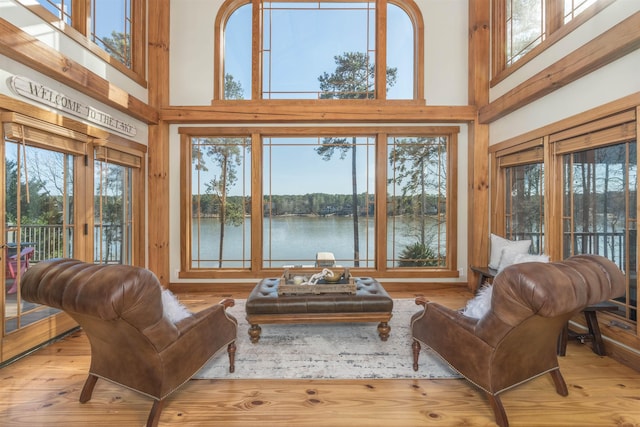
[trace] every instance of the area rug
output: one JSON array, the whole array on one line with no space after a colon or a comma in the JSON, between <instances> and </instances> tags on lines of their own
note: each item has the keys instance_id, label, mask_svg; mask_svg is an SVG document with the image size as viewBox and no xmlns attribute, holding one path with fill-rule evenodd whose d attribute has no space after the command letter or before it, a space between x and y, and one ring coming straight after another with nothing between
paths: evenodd
<instances>
[{"instance_id":1,"label":"area rug","mask_svg":"<svg viewBox=\"0 0 640 427\"><path fill-rule=\"evenodd\" d=\"M381 341L377 332L377 323L343 323L282 325L274 324L261 325L262 331L259 342L255 344L250 342L245 314L245 300L236 300L236 305L228 310L239 321L235 372L230 374L227 353L222 351L195 375L195 379L404 379L434 379L461 378L458 374L428 347L423 346L419 360L419 371L414 372L411 344L410 317L422 308L415 304L413 299L395 299L390 325L391 329L390 336L386 342Z\"/></svg>"}]
</instances>

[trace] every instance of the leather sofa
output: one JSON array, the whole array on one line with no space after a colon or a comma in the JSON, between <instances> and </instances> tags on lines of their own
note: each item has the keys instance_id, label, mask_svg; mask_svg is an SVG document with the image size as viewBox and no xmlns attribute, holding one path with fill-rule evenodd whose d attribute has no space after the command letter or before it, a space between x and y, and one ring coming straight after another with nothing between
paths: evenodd
<instances>
[{"instance_id":1,"label":"leather sofa","mask_svg":"<svg viewBox=\"0 0 640 427\"><path fill-rule=\"evenodd\" d=\"M161 284L153 273L143 268L123 265L97 265L70 259L59 259L36 263L22 276L21 295L25 300L61 309L78 322L88 337L91 348L91 361L88 377L80 396L80 403L89 401L98 378L105 379L143 394L155 400L147 421L147 426L157 425L165 398L190 379L204 364L221 350L227 349L230 363L230 371L234 371L235 342L237 334L237 320L225 312L234 302L228 299L198 312L174 324L168 318L163 308Z\"/></svg>"},{"instance_id":2,"label":"leather sofa","mask_svg":"<svg viewBox=\"0 0 640 427\"><path fill-rule=\"evenodd\" d=\"M430 347L463 376L486 393L499 426L508 427L508 420L499 395L513 387L547 373L551 375L558 394L566 396L568 391L558 366L557 351L558 338L569 319L588 306L625 295L625 277L614 263L603 257L595 255L577 255L560 262L546 263L523 263L507 267L494 278L490 310L479 319L465 316L462 311L448 308L421 297L415 302L425 308L414 315L411 321L413 340L414 370L418 371L418 359L422 343Z\"/></svg>"}]
</instances>

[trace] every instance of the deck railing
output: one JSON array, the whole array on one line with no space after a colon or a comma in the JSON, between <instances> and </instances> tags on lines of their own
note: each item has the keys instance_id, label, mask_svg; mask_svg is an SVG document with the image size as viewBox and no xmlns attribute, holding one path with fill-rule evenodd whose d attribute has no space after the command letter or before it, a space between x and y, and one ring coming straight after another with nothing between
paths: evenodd
<instances>
[{"instance_id":1,"label":"deck railing","mask_svg":"<svg viewBox=\"0 0 640 427\"><path fill-rule=\"evenodd\" d=\"M72 242L74 228L67 228L67 236L64 240L64 228L58 225L21 225L19 238L15 229L8 228L6 240L9 252L14 251L18 243L23 247L30 246L36 248L32 259L32 263L48 259L64 257L73 257L73 252L70 253L71 244L65 251L65 242ZM103 238L101 247L99 238L101 231L103 235L122 236L122 225L103 225L94 227L94 263L122 263L122 244L120 240L107 241Z\"/></svg>"}]
</instances>

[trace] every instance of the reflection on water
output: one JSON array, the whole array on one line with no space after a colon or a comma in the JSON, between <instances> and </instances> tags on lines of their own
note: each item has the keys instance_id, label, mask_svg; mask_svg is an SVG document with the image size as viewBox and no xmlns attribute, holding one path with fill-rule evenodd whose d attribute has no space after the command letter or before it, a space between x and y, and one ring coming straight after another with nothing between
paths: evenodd
<instances>
[{"instance_id":1,"label":"reflection on water","mask_svg":"<svg viewBox=\"0 0 640 427\"><path fill-rule=\"evenodd\" d=\"M316 252L332 252L338 264L348 266L354 266L354 229L352 217L337 216L317 217L286 216L263 219L264 234L263 261L263 268L278 267L285 265L314 265ZM217 218L200 219L198 234L197 222L194 222L192 241L193 258L201 260L199 267L218 267L220 226ZM251 257L250 238L250 219L246 218L243 226L226 226L224 232L223 267L249 267L248 263ZM406 246L419 241L420 225L417 221L396 218L389 220L395 222L394 226L389 226L388 247L389 259L393 256L397 257ZM359 222L359 267L375 267L375 225L373 219L361 218ZM434 220L429 219L426 234L435 243L437 225Z\"/></svg>"}]
</instances>

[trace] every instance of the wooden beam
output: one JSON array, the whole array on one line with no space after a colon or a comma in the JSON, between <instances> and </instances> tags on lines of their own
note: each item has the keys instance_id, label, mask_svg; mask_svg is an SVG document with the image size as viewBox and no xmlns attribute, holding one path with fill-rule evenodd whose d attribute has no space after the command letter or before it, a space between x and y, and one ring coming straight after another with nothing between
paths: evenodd
<instances>
[{"instance_id":1,"label":"wooden beam","mask_svg":"<svg viewBox=\"0 0 640 427\"><path fill-rule=\"evenodd\" d=\"M4 55L83 93L92 97L96 100L125 113L148 124L157 123L158 119L157 111L120 88L45 44L4 19L0 18L0 54Z\"/></svg>"},{"instance_id":2,"label":"wooden beam","mask_svg":"<svg viewBox=\"0 0 640 427\"><path fill-rule=\"evenodd\" d=\"M479 123L490 123L572 82L626 55L640 47L640 12L637 12L626 19L592 40L543 70L489 104L479 109Z\"/></svg>"},{"instance_id":3,"label":"wooden beam","mask_svg":"<svg viewBox=\"0 0 640 427\"><path fill-rule=\"evenodd\" d=\"M468 212L467 219L468 223L467 252L468 261L467 272L468 284L471 289L476 288L478 274L470 269L470 265L483 266L487 264L489 256L489 159L488 151L489 141L489 126L480 124L476 119L469 128L468 162L469 166L468 187ZM469 71L468 80L469 104L480 106L486 105L489 99L490 59L490 0L469 0Z\"/></svg>"},{"instance_id":4,"label":"wooden beam","mask_svg":"<svg viewBox=\"0 0 640 427\"><path fill-rule=\"evenodd\" d=\"M430 123L439 122L470 122L475 120L477 112L475 106L426 106L417 102L391 101L380 102L376 101L333 102L329 100L315 100L251 101L244 100L240 101L220 101L211 106L185 106L161 108L160 119L168 122L177 123L267 123L302 122L310 123L331 122L387 123L410 122Z\"/></svg>"},{"instance_id":5,"label":"wooden beam","mask_svg":"<svg viewBox=\"0 0 640 427\"><path fill-rule=\"evenodd\" d=\"M170 179L179 179L169 175L170 148L169 143L169 125L161 120L158 125L149 126L148 185L147 199L148 203L148 257L147 264L149 269L155 273L163 286L168 286L170 279L169 229L170 225L168 208L172 203L169 196L169 185ZM148 57L148 63L149 69L156 70L149 75L149 101L152 106L159 108L169 103L169 50L170 4L169 0L158 0L149 8ZM173 242L175 246L181 242Z\"/></svg>"}]
</instances>

